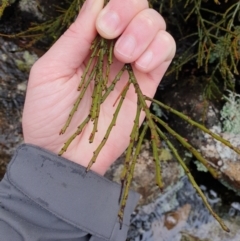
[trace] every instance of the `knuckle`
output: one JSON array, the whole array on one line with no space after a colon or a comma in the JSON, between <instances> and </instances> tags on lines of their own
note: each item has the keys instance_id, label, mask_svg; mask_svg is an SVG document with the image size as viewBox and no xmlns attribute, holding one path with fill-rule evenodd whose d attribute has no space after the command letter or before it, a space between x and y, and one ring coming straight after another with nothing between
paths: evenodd
<instances>
[{"instance_id":1,"label":"knuckle","mask_svg":"<svg viewBox=\"0 0 240 241\"><path fill-rule=\"evenodd\" d=\"M131 5L137 6L141 6L141 8L148 8L148 1L146 0L127 0L130 4L131 2Z\"/></svg>"},{"instance_id":2,"label":"knuckle","mask_svg":"<svg viewBox=\"0 0 240 241\"><path fill-rule=\"evenodd\" d=\"M152 27L153 26L157 27L159 29L165 30L166 28L166 23L162 16L155 10L153 9L146 9L140 13L140 18L144 20L148 25Z\"/></svg>"},{"instance_id":3,"label":"knuckle","mask_svg":"<svg viewBox=\"0 0 240 241\"><path fill-rule=\"evenodd\" d=\"M169 48L171 49L171 51L168 57L168 59L172 59L174 57L176 50L176 43L174 39L171 34L165 31L164 30L164 34L167 40Z\"/></svg>"}]
</instances>

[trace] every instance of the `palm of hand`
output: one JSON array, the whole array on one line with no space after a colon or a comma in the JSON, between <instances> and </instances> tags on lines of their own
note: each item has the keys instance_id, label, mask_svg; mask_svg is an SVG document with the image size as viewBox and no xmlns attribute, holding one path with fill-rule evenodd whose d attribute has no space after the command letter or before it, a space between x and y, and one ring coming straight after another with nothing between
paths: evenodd
<instances>
[{"instance_id":1,"label":"palm of hand","mask_svg":"<svg viewBox=\"0 0 240 241\"><path fill-rule=\"evenodd\" d=\"M79 94L77 90L85 65L83 62L78 69L71 69L71 66L57 66L53 63L49 67L49 61L40 59L35 65L31 71L23 119L25 141L45 148L58 153L70 135L72 135L88 114L92 99L93 82L89 87L65 134L59 135L60 130L64 125L71 110ZM128 80L128 75L126 72L120 80L111 94L101 106L101 113L99 119L98 130L93 143L89 144L88 140L92 130L92 123L90 122L83 131L72 143L64 156L78 163L86 162L86 166L91 158L93 152L101 142L112 119L116 106L113 105ZM100 154L98 162L101 166L108 167L111 163L103 160L115 160L126 148L129 142L130 134L136 111L136 94L132 86L131 86L128 92L121 110L118 116L117 122L105 146ZM153 80L150 74L145 74L141 73L135 69L135 72L138 77L140 86L146 95L152 96L158 84L158 80ZM110 80L114 78L123 65L123 64L115 58L111 68ZM84 158L81 160L77 159L80 157ZM53 76L48 76L50 72Z\"/></svg>"},{"instance_id":2,"label":"palm of hand","mask_svg":"<svg viewBox=\"0 0 240 241\"><path fill-rule=\"evenodd\" d=\"M90 46L97 33L96 26L107 8L114 8L122 17L121 25L110 39L114 38L122 34L120 41L130 35L135 36L138 45L131 59L124 57L124 52L118 52L119 48L115 46L114 52L115 56L114 62L111 67L109 82L111 82L123 65L123 62L131 62L140 87L143 93L149 97L153 97L158 84L170 63L175 51L175 43L171 36L164 31L165 23L158 13L148 9L147 1L121 1L113 0L101 11L104 1L97 1L93 2L89 0L82 9L77 19L64 34L51 48L46 54L35 63L31 71L29 81L23 116L23 129L25 142L37 145L56 153L60 151L64 143L75 131L88 114L92 99L93 82L87 91L65 134L59 136L60 131L64 125L79 93L77 89L88 58ZM87 166L95 150L103 138L111 120L115 109L113 105L128 80L128 74L125 73L115 87L113 91L101 106L101 112L98 123L98 131L95 136L93 144L89 144L89 139L92 129L91 121L71 144L63 156L83 166ZM115 126L92 168L102 175L109 166L128 146L132 126L137 106L137 99L133 86L131 86L124 101ZM153 58L150 65L145 69L138 65L138 61L148 52L152 52ZM125 12L121 4L132 5L127 7L132 11ZM140 121L143 121L143 114Z\"/></svg>"}]
</instances>

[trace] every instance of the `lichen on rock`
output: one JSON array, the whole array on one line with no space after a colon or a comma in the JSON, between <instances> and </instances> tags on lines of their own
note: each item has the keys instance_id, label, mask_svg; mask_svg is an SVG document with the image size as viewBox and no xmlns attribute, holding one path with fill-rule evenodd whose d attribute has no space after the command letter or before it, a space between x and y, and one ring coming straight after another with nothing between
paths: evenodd
<instances>
[{"instance_id":1,"label":"lichen on rock","mask_svg":"<svg viewBox=\"0 0 240 241\"><path fill-rule=\"evenodd\" d=\"M223 184L229 188L234 190L239 193L240 191L240 156L236 152L232 150L222 143L214 139L207 134L205 134L205 139L200 147L200 151L204 157L208 160L210 164L217 168L221 172L222 176L220 180ZM219 126L214 126L211 130L218 134L223 138L227 140L234 146L240 149L240 134L236 134L224 132L223 133Z\"/></svg>"},{"instance_id":2,"label":"lichen on rock","mask_svg":"<svg viewBox=\"0 0 240 241\"><path fill-rule=\"evenodd\" d=\"M240 134L240 95L231 91L227 91L229 92L228 98L227 96L224 96L224 98L226 101L226 102L222 109L220 113L221 115L222 126L223 132L227 132L235 134Z\"/></svg>"}]
</instances>

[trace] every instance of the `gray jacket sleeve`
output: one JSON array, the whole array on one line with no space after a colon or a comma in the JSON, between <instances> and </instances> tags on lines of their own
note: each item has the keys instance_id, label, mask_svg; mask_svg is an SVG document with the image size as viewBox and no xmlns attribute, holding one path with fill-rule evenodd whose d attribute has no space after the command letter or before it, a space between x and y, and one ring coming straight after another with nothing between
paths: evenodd
<instances>
[{"instance_id":1,"label":"gray jacket sleeve","mask_svg":"<svg viewBox=\"0 0 240 241\"><path fill-rule=\"evenodd\" d=\"M119 205L118 201L120 193L120 186L91 171L85 173L85 168L61 157L35 146L23 144L16 151L11 161L8 166L6 174L0 184L0 239L6 241L98 241L110 240L111 241L121 241L126 239L131 214L134 209L139 197L136 193L130 192L128 201L126 205L122 229L120 230L117 214L119 210Z\"/></svg>"}]
</instances>

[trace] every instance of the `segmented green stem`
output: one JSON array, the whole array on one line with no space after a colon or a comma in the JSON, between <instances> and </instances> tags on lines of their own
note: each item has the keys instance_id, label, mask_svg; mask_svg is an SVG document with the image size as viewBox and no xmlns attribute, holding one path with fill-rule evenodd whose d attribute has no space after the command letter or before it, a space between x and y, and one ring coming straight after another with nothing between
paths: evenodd
<instances>
[{"instance_id":1,"label":"segmented green stem","mask_svg":"<svg viewBox=\"0 0 240 241\"><path fill-rule=\"evenodd\" d=\"M130 167L128 171L128 174L126 178L126 182L123 183L123 193L121 198L120 207L118 214L120 225L122 225L123 219L124 211L126 204L128 196L131 183L134 175L134 171L137 160L138 155L139 155L144 137L145 137L148 126L147 124L144 124L143 129L138 139L138 141L135 152L132 155L132 159Z\"/></svg>"},{"instance_id":2,"label":"segmented green stem","mask_svg":"<svg viewBox=\"0 0 240 241\"><path fill-rule=\"evenodd\" d=\"M220 174L217 170L210 166L209 162L204 158L201 155L195 148L191 145L181 136L177 133L171 128L163 121L159 118L153 115L152 115L155 120L160 124L173 136L187 149L204 165L215 178L219 178Z\"/></svg>"},{"instance_id":3,"label":"segmented green stem","mask_svg":"<svg viewBox=\"0 0 240 241\"><path fill-rule=\"evenodd\" d=\"M130 82L126 85L121 95L121 97L118 104L116 109L113 115L113 118L107 130L103 139L95 151L94 150L93 156L90 161L86 169L86 171L89 171L91 167L95 162L99 154L106 142L108 138L113 127L115 126L117 117L121 108L123 102L125 98L127 92L130 85Z\"/></svg>"},{"instance_id":4,"label":"segmented green stem","mask_svg":"<svg viewBox=\"0 0 240 241\"><path fill-rule=\"evenodd\" d=\"M178 153L178 152L174 147L165 134L158 128L157 127L157 132L158 132L160 136L166 143L184 170L189 179L190 182L202 199L205 205L213 217L218 221L221 226L225 231L230 232L229 228L227 227L218 215L214 212L212 208L208 202L206 197L196 182L190 171L186 165L183 160Z\"/></svg>"},{"instance_id":5,"label":"segmented green stem","mask_svg":"<svg viewBox=\"0 0 240 241\"><path fill-rule=\"evenodd\" d=\"M151 133L151 139L153 154L153 158L155 162L156 170L156 183L159 187L161 189L163 188L163 184L161 176L161 169L159 156L159 152L158 148L160 147L160 140L156 130L155 124L153 120L148 106L145 101L144 96L138 84L135 76L133 72L132 68L130 64L128 64L127 66L126 64L127 71L128 71L131 83L133 84L135 88L135 92L137 93L139 103L141 104L142 108L146 115L146 120L147 118L148 123Z\"/></svg>"},{"instance_id":6,"label":"segmented green stem","mask_svg":"<svg viewBox=\"0 0 240 241\"><path fill-rule=\"evenodd\" d=\"M101 102L100 102L102 95L104 80L103 78L101 79L98 80L100 81L96 81L95 79L95 84L92 99L92 104L90 112L91 119L93 122L93 129L91 133L89 138L89 142L92 143L94 139L95 135L95 134L97 131L98 125L98 121L100 113L100 108Z\"/></svg>"},{"instance_id":7,"label":"segmented green stem","mask_svg":"<svg viewBox=\"0 0 240 241\"><path fill-rule=\"evenodd\" d=\"M65 124L63 128L61 129L60 134L64 134L66 130L70 124L71 121L75 112L76 112L81 101L85 93L87 88L91 81L92 79L93 81L96 72L96 68L95 67L88 79L86 83L85 83L83 88L82 88L80 93L73 107Z\"/></svg>"},{"instance_id":8,"label":"segmented green stem","mask_svg":"<svg viewBox=\"0 0 240 241\"><path fill-rule=\"evenodd\" d=\"M110 72L110 68L113 62L113 50L115 41L111 41L109 47L109 49L107 49L108 56L106 66L106 72L104 86L107 87L109 76Z\"/></svg>"},{"instance_id":9,"label":"segmented green stem","mask_svg":"<svg viewBox=\"0 0 240 241\"><path fill-rule=\"evenodd\" d=\"M78 87L78 90L80 90L84 84L86 79L86 77L89 72L91 66L92 66L94 58L97 56L97 53L99 49L100 41L98 41L99 39L99 37L97 36L94 41L90 49L94 47L93 51L87 64L85 68L82 76L81 77L81 81Z\"/></svg>"},{"instance_id":10,"label":"segmented green stem","mask_svg":"<svg viewBox=\"0 0 240 241\"><path fill-rule=\"evenodd\" d=\"M220 136L214 133L201 124L194 121L189 117L178 111L166 105L161 102L154 99L150 98L146 96L145 95L145 99L153 102L157 104L163 108L169 111L183 119L193 126L194 126L200 129L204 132L208 134L214 138L215 139L219 141L230 148L231 149L235 151L236 153L240 154L240 149L237 148L232 145L228 140L224 139Z\"/></svg>"},{"instance_id":11,"label":"segmented green stem","mask_svg":"<svg viewBox=\"0 0 240 241\"><path fill-rule=\"evenodd\" d=\"M99 91L100 86L98 85L100 85L97 79L98 78L95 78L94 83L94 85L92 93L92 101L90 111L91 120L93 121L96 115L97 107L97 100L99 97L100 92Z\"/></svg>"},{"instance_id":12,"label":"segmented green stem","mask_svg":"<svg viewBox=\"0 0 240 241\"><path fill-rule=\"evenodd\" d=\"M101 99L101 102L102 104L111 92L112 91L113 91L116 84L120 79L125 70L125 66L122 67L122 68L116 76L109 87L108 87L106 91L103 95Z\"/></svg>"},{"instance_id":13,"label":"segmented green stem","mask_svg":"<svg viewBox=\"0 0 240 241\"><path fill-rule=\"evenodd\" d=\"M126 177L129 167L130 160L133 152L133 149L136 138L137 139L139 131L139 120L141 111L141 107L139 103L138 102L136 114L134 121L134 123L130 136L130 143L127 149L126 155L124 163L124 167L121 176L121 182L123 183Z\"/></svg>"},{"instance_id":14,"label":"segmented green stem","mask_svg":"<svg viewBox=\"0 0 240 241\"><path fill-rule=\"evenodd\" d=\"M98 104L96 112L97 112L97 113L93 121L93 129L90 135L89 139L89 143L92 143L94 139L95 135L98 130L98 122L100 113L100 103L98 102L99 104Z\"/></svg>"},{"instance_id":15,"label":"segmented green stem","mask_svg":"<svg viewBox=\"0 0 240 241\"><path fill-rule=\"evenodd\" d=\"M82 121L81 125L78 126L77 130L67 141L64 145L61 150L58 154L58 155L62 155L67 149L68 147L71 143L76 137L77 136L81 133L83 129L89 121L90 120L90 116L87 116L83 122Z\"/></svg>"}]
</instances>

